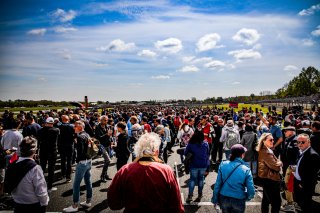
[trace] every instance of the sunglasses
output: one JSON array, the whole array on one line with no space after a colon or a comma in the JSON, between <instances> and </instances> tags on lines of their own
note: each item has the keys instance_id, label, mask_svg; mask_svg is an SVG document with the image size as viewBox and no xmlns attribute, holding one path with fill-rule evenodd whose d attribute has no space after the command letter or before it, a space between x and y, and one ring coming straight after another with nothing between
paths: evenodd
<instances>
[{"instance_id":1,"label":"sunglasses","mask_svg":"<svg viewBox=\"0 0 320 213\"><path fill-rule=\"evenodd\" d=\"M274 141L274 139L267 139L270 141Z\"/></svg>"},{"instance_id":2,"label":"sunglasses","mask_svg":"<svg viewBox=\"0 0 320 213\"><path fill-rule=\"evenodd\" d=\"M297 141L297 144L302 144L302 145L306 143L305 141Z\"/></svg>"}]
</instances>

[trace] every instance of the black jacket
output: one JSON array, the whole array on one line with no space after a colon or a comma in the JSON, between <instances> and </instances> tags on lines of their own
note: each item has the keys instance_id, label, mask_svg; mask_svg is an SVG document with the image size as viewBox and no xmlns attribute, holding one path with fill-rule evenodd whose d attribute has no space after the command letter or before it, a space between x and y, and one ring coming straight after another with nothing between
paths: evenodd
<instances>
[{"instance_id":1,"label":"black jacket","mask_svg":"<svg viewBox=\"0 0 320 213\"><path fill-rule=\"evenodd\" d=\"M116 155L117 158L128 158L130 154L127 144L128 139L127 134L122 133L118 135L117 146L115 147Z\"/></svg>"},{"instance_id":2,"label":"black jacket","mask_svg":"<svg viewBox=\"0 0 320 213\"><path fill-rule=\"evenodd\" d=\"M68 123L61 123L61 125L59 127L60 130L59 143L58 142L59 148L60 148L73 146L74 142L74 129L72 124Z\"/></svg>"},{"instance_id":3,"label":"black jacket","mask_svg":"<svg viewBox=\"0 0 320 213\"><path fill-rule=\"evenodd\" d=\"M318 173L320 168L320 157L314 149L310 147L303 155L300 161L299 167L297 168L298 170L299 175L301 178L301 184L305 191L309 192L313 192L317 182Z\"/></svg>"},{"instance_id":4,"label":"black jacket","mask_svg":"<svg viewBox=\"0 0 320 213\"><path fill-rule=\"evenodd\" d=\"M283 159L282 160L286 167L290 165L296 165L297 160L300 153L299 152L299 147L298 149L296 142L297 144L297 138L295 135L289 138L286 138L284 144L284 155L282 155Z\"/></svg>"},{"instance_id":5,"label":"black jacket","mask_svg":"<svg viewBox=\"0 0 320 213\"><path fill-rule=\"evenodd\" d=\"M110 128L110 126L106 125L106 128L103 128L100 123L96 126L95 131L95 137L98 141L99 139L100 144L104 146L105 147L109 147L111 145L110 136L108 135L108 131Z\"/></svg>"},{"instance_id":6,"label":"black jacket","mask_svg":"<svg viewBox=\"0 0 320 213\"><path fill-rule=\"evenodd\" d=\"M76 135L76 143L75 147L77 150L77 155L76 162L78 163L80 161L89 159L91 159L87 157L88 141L89 137L90 138L89 134L84 131L77 134Z\"/></svg>"},{"instance_id":7,"label":"black jacket","mask_svg":"<svg viewBox=\"0 0 320 213\"><path fill-rule=\"evenodd\" d=\"M60 133L60 131L58 128L52 127L48 127L46 126L44 127L38 131L38 143L40 150L40 156L44 154L51 155L51 154L55 154L57 153L57 149L58 137Z\"/></svg>"},{"instance_id":8,"label":"black jacket","mask_svg":"<svg viewBox=\"0 0 320 213\"><path fill-rule=\"evenodd\" d=\"M313 132L311 136L310 137L311 142L311 146L320 156L320 132Z\"/></svg>"}]
</instances>

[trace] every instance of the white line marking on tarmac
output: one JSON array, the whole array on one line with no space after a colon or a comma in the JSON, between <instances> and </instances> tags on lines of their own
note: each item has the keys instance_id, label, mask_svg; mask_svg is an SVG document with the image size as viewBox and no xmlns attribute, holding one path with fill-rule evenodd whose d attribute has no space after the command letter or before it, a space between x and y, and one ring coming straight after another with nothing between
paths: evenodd
<instances>
[{"instance_id":1,"label":"white line marking on tarmac","mask_svg":"<svg viewBox=\"0 0 320 213\"><path fill-rule=\"evenodd\" d=\"M184 203L185 206L213 206L214 204L210 202L193 202L189 203ZM246 202L246 206L260 206L261 204L261 202Z\"/></svg>"}]
</instances>

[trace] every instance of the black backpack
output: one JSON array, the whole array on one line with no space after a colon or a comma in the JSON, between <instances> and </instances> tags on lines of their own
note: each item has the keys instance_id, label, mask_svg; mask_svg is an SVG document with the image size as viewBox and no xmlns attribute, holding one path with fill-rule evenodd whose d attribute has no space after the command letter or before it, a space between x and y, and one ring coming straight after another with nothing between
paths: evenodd
<instances>
[{"instance_id":1,"label":"black backpack","mask_svg":"<svg viewBox=\"0 0 320 213\"><path fill-rule=\"evenodd\" d=\"M9 193L11 193L18 185L27 173L33 168L37 165L35 161L30 159L26 159L17 163L17 161L16 161L9 165L5 174L4 188L4 192Z\"/></svg>"}]
</instances>

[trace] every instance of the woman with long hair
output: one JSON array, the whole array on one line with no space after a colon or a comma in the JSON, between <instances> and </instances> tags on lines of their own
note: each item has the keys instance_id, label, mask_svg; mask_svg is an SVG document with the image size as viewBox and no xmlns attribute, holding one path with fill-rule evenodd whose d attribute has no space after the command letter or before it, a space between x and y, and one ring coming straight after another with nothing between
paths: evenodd
<instances>
[{"instance_id":1,"label":"woman with long hair","mask_svg":"<svg viewBox=\"0 0 320 213\"><path fill-rule=\"evenodd\" d=\"M259 154L258 161L258 175L261 179L263 190L263 195L261 207L261 213L269 213L269 204L271 204L271 213L279 213L281 204L280 189L280 175L279 173L282 166L282 162L275 156L272 150L274 141L273 137L271 133L263 133L260 138L256 149Z\"/></svg>"},{"instance_id":2,"label":"woman with long hair","mask_svg":"<svg viewBox=\"0 0 320 213\"><path fill-rule=\"evenodd\" d=\"M188 203L192 201L193 193L196 184L197 186L198 184L198 196L197 200L201 201L200 200L202 196L202 192L204 184L204 177L208 174L208 170L210 165L209 160L209 147L208 142L204 139L204 135L202 131L196 130L190 139L185 151L185 155L188 155L188 153L192 153L191 161L189 165L190 173L189 188L189 192L188 197L186 201Z\"/></svg>"}]
</instances>

